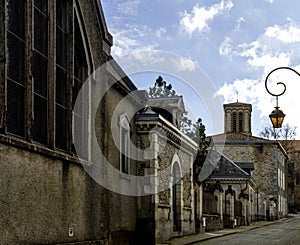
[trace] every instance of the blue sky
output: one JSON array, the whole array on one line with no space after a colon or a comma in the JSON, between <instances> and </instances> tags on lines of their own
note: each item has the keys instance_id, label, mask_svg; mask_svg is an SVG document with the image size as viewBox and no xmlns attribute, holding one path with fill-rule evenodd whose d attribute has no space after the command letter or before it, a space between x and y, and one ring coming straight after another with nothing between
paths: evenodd
<instances>
[{"instance_id":1,"label":"blue sky","mask_svg":"<svg viewBox=\"0 0 300 245\"><path fill-rule=\"evenodd\" d=\"M263 126L269 124L268 116L275 105L275 98L268 94L264 87L264 79L271 70L279 66L289 66L300 72L300 1L292 0L190 0L101 0L109 31L114 36L114 45L112 49L112 54L117 60L133 52L148 50L157 50L174 53L192 62L207 75L215 87L221 103L235 102L237 98L241 102L251 103L253 107L253 117L252 132L256 135ZM279 105L286 114L285 122L292 126L298 126L297 138L300 138L300 115L297 110L300 100L299 96L300 78L291 72L281 71L274 75L274 82L286 82L287 92L279 98ZM215 131L210 129L205 110L195 106L191 94L180 86L171 76L165 76L166 80L174 85L174 89L184 96L187 104L192 110L196 117L204 117L207 124L208 133L220 133L220 128ZM142 76L131 77L138 88L143 88L153 84L157 74L150 73ZM271 89L277 90L278 86Z\"/></svg>"}]
</instances>

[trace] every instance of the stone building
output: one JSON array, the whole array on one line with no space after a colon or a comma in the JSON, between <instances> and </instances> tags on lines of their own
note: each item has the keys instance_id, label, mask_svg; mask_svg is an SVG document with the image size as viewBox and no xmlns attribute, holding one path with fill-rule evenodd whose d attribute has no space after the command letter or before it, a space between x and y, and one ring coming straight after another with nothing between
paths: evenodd
<instances>
[{"instance_id":1,"label":"stone building","mask_svg":"<svg viewBox=\"0 0 300 245\"><path fill-rule=\"evenodd\" d=\"M255 210L253 214L253 219L276 219L287 216L288 206L287 165L287 156L286 152L282 146L278 141L267 140L259 137L252 136L251 131L251 105L237 102L224 105L225 117L225 131L226 135L217 135L213 136L214 146L217 149L224 145L222 152L228 158L241 166L250 163L254 163L254 169L251 173L256 186L255 191L252 195L256 204Z\"/></svg>"},{"instance_id":2,"label":"stone building","mask_svg":"<svg viewBox=\"0 0 300 245\"><path fill-rule=\"evenodd\" d=\"M138 197L138 223L137 228L139 233L143 238L142 244L146 237L153 238L157 241L164 241L176 236L180 236L195 233L196 225L194 211L194 202L193 165L194 157L197 147L196 143L179 131L179 129L172 123L172 119L168 120L155 111L160 111L160 113L165 114L159 105L160 100L149 101L149 104L155 105L153 109L149 108L136 115L136 122L139 141L139 147L143 149L148 148L152 141L150 149L159 156L149 161L146 160L148 153L145 151L145 161L139 163L138 167L140 175L147 175L151 174L157 176L149 181L155 188L155 194L151 196L142 196ZM143 194L147 194L151 188L146 185ZM178 115L178 111L183 107L178 107L177 111L173 115ZM151 131L151 139L149 142L149 134ZM173 97L170 101L175 101ZM170 99L163 99L167 101Z\"/></svg>"},{"instance_id":3,"label":"stone building","mask_svg":"<svg viewBox=\"0 0 300 245\"><path fill-rule=\"evenodd\" d=\"M289 208L289 212L293 213L300 209L300 141L298 140L282 140L281 143L287 152L289 160L288 169L288 175L289 197L288 202Z\"/></svg>"},{"instance_id":4,"label":"stone building","mask_svg":"<svg viewBox=\"0 0 300 245\"><path fill-rule=\"evenodd\" d=\"M110 55L110 49L113 43L112 37L107 29L100 0L26 0L22 1L6 0L0 2L0 182L1 189L0 200L0 244L131 244L135 243L153 244L155 240L163 240L179 234L189 234L195 231L195 225L193 211L194 203L191 165L196 144L180 132L175 121L170 121L158 113L147 109L147 98L143 91L139 91ZM129 158L134 152L139 152L135 158ZM170 112L172 118L176 117L173 108ZM142 182L136 182L139 176L144 177Z\"/></svg>"},{"instance_id":5,"label":"stone building","mask_svg":"<svg viewBox=\"0 0 300 245\"><path fill-rule=\"evenodd\" d=\"M204 185L203 190L204 193L203 198L203 216L206 222L205 229L207 231L222 229L223 227L232 228L236 226L249 225L252 221L254 208L253 195L255 184L251 177L251 171L254 170L253 165L249 164L241 166L229 159L218 151L212 150L210 154L216 155L211 159L219 159L212 172L202 185Z\"/></svg>"}]
</instances>

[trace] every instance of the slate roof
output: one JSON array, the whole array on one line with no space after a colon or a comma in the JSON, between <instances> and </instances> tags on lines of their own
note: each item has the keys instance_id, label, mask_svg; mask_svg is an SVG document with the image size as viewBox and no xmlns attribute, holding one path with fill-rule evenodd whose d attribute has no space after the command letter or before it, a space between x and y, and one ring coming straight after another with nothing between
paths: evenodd
<instances>
[{"instance_id":1,"label":"slate roof","mask_svg":"<svg viewBox=\"0 0 300 245\"><path fill-rule=\"evenodd\" d=\"M251 175L251 171L255 169L254 167L254 163L252 162L235 162L236 164L246 172Z\"/></svg>"},{"instance_id":2,"label":"slate roof","mask_svg":"<svg viewBox=\"0 0 300 245\"><path fill-rule=\"evenodd\" d=\"M214 179L219 178L217 179L232 178L247 179L251 178L250 174L249 174L245 171L239 166L231 160L219 152L214 150L215 154L219 154L220 157L219 160L214 169L209 177L210 179Z\"/></svg>"}]
</instances>

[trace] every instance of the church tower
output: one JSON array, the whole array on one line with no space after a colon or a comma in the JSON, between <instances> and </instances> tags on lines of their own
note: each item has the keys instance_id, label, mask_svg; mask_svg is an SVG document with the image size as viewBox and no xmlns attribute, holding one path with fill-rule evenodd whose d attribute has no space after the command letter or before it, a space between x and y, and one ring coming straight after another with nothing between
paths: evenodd
<instances>
[{"instance_id":1,"label":"church tower","mask_svg":"<svg viewBox=\"0 0 300 245\"><path fill-rule=\"evenodd\" d=\"M225 119L225 133L230 133L234 132L239 133L244 133L250 135L252 135L251 130L251 119L252 105L250 104L249 104L237 102L233 103L225 104L222 106L224 107Z\"/></svg>"}]
</instances>

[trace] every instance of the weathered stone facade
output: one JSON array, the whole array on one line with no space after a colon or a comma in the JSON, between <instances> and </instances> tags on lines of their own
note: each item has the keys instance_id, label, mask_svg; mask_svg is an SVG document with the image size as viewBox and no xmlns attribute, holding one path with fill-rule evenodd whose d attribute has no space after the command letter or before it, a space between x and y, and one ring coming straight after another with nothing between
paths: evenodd
<instances>
[{"instance_id":1,"label":"weathered stone facade","mask_svg":"<svg viewBox=\"0 0 300 245\"><path fill-rule=\"evenodd\" d=\"M155 159L148 161L138 163L143 165L145 174L154 174L153 182L155 182L155 194L148 196L142 196L138 198L139 205L138 214L139 231L143 240L141 241L145 242L144 237L150 237L152 232L156 241L164 241L169 239L176 235L186 235L195 233L194 204L194 191L192 166L196 149L196 144L179 131L176 127L158 114L153 113L150 109L136 116L137 131L142 139L140 142L147 142L147 138L151 137L151 142L154 142L152 150L157 154ZM142 147L149 147L148 143ZM145 193L149 191L146 186ZM147 158L147 151L144 157Z\"/></svg>"},{"instance_id":2,"label":"weathered stone facade","mask_svg":"<svg viewBox=\"0 0 300 245\"><path fill-rule=\"evenodd\" d=\"M222 229L223 227L232 228L236 226L249 225L253 220L253 200L251 196L255 187L251 174L252 169L248 163L248 168L242 168L237 164L219 152L212 150L209 154L214 155L213 159L219 159L209 177L204 181L203 210L203 216L206 220L206 225L205 230L209 231L216 229ZM245 172L250 169L250 172Z\"/></svg>"},{"instance_id":3,"label":"weathered stone facade","mask_svg":"<svg viewBox=\"0 0 300 245\"><path fill-rule=\"evenodd\" d=\"M154 244L156 240L165 240L177 235L191 234L195 231L194 212L194 192L192 166L196 144L178 130L178 118L184 110L182 97L171 98L176 102L169 108L162 108L169 111L173 120L169 121L158 113L140 113L141 108L147 108L147 97L145 91L139 91L109 54L113 39L107 29L100 1L69 0L41 1L26 0L22 1L5 0L0 3L0 63L0 244ZM135 186L133 179L138 176L146 177L143 183L138 182ZM155 125L153 132L148 131Z\"/></svg>"},{"instance_id":4,"label":"weathered stone facade","mask_svg":"<svg viewBox=\"0 0 300 245\"><path fill-rule=\"evenodd\" d=\"M286 152L280 143L277 141L268 140L253 136L248 132L236 132L213 136L214 144L216 149L220 149L224 155L236 163L254 163L254 169L251 174L256 186L255 192L251 193L252 199L256 204L256 209L253 213L253 219L277 219L286 216L288 211L288 200L287 170L288 172L287 156ZM245 103L232 103L224 106L227 110L231 107L236 108L240 106L241 109L246 108L247 112L249 107L245 107ZM227 124L231 124L232 122L228 120Z\"/></svg>"},{"instance_id":5,"label":"weathered stone facade","mask_svg":"<svg viewBox=\"0 0 300 245\"><path fill-rule=\"evenodd\" d=\"M84 52L89 74L110 59L110 47L112 43L112 36L107 32L100 1L48 1L43 1L46 5L33 5L37 1L1 1L0 30L1 39L0 50L1 55L0 104L1 113L0 120L1 133L0 138L0 183L1 187L0 204L0 244L25 244L88 243L108 244L117 243L128 244L133 241L136 225L136 217L137 201L135 197L130 197L111 192L102 187L84 170L83 166L93 166L93 153L88 157L83 165L73 150L72 127L72 100L75 100L75 90L73 78L77 72L74 68L74 61L71 57L76 56L76 45L82 44L80 51ZM124 96L136 88L124 78L118 85L110 89L99 109L96 123L99 145L105 155L115 167L119 169L120 159L119 154L112 154L117 149L109 131L111 114ZM36 54L33 50L38 48L32 41L34 34L42 23L36 21L41 12L49 18L48 40L41 39L44 43L49 44L46 69L46 82L40 87L46 90L46 117L42 118L42 112L35 109L38 104L36 94L40 93L32 87L38 87L37 81L39 77L37 73L39 69L33 61ZM63 80L57 73L59 66L55 64L55 57L59 58L59 28L54 26L59 25L54 9L62 4L61 12L67 11L66 16L70 22L67 39L68 44L66 55L70 59L66 68L67 80ZM64 83L66 90L62 90L67 99L65 109L66 120L59 124L58 108L58 82ZM10 21L21 17L19 24L24 26L24 45L11 46L12 33L17 35L18 30L14 30ZM40 117L47 122L46 127L40 132L47 137L44 142L39 142L39 135L35 136L34 128ZM23 101L19 96L20 103L12 101L14 93L10 91L13 83L24 87ZM123 113L137 110L136 106L143 103L141 98L126 103ZM62 135L59 131L60 126L66 134L66 146L57 141ZM14 77L11 68L14 64L20 72L24 72L24 76ZM16 117L16 125L21 125L18 132L11 123L11 115ZM132 161L130 172L135 173L136 164ZM116 67L107 74L120 73ZM21 56L15 57L14 48L18 49ZM134 142L136 135L134 129L131 136ZM24 66L17 66L22 60L26 61ZM17 107L11 113L12 105ZM75 45L71 38L77 39ZM72 29L73 24L78 29ZM35 39L36 44L41 40Z\"/></svg>"},{"instance_id":6,"label":"weathered stone facade","mask_svg":"<svg viewBox=\"0 0 300 245\"><path fill-rule=\"evenodd\" d=\"M298 140L283 140L285 141L281 141L281 143L286 150L288 154L289 159L288 164L288 179L289 195L288 202L289 208L289 212L294 213L300 210L300 141Z\"/></svg>"}]
</instances>

